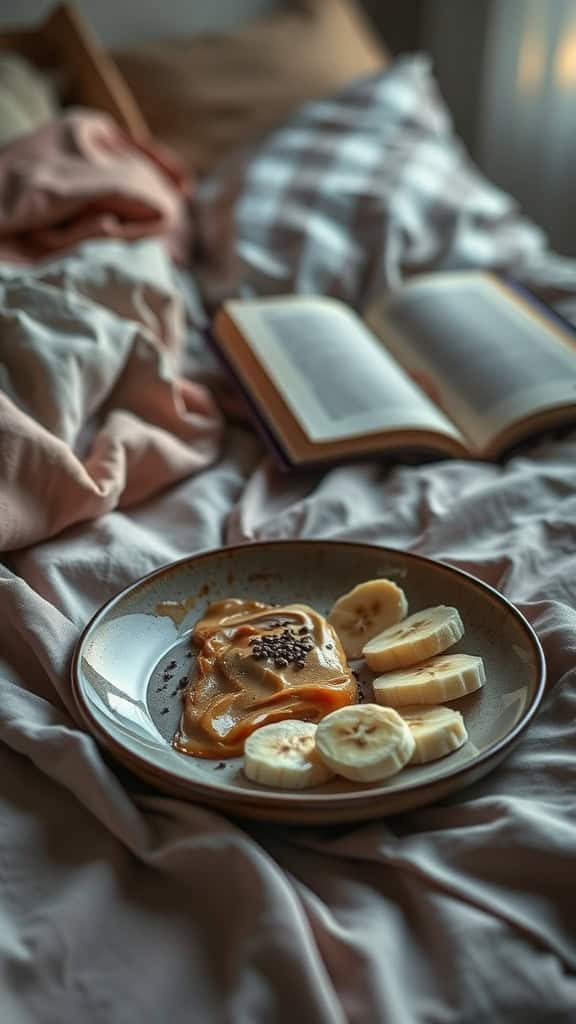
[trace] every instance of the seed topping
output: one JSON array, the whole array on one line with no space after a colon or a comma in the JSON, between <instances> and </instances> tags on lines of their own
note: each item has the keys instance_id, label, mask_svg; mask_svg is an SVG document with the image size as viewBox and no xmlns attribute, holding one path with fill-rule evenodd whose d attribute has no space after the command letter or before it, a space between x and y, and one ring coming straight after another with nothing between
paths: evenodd
<instances>
[{"instance_id":1,"label":"seed topping","mask_svg":"<svg viewBox=\"0 0 576 1024\"><path fill-rule=\"evenodd\" d=\"M292 628L284 628L281 633L270 633L253 636L248 641L251 648L251 656L256 660L265 660L272 661L277 668L285 668L291 665L298 669L304 668L307 654L311 652L316 645L310 634L312 630L304 626L296 631Z\"/></svg>"}]
</instances>

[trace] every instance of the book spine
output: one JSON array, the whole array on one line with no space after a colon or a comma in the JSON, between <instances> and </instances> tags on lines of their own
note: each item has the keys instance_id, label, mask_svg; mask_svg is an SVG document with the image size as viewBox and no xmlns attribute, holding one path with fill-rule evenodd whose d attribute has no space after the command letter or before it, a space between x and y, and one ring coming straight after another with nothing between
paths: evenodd
<instances>
[{"instance_id":1,"label":"book spine","mask_svg":"<svg viewBox=\"0 0 576 1024\"><path fill-rule=\"evenodd\" d=\"M539 313L544 315L559 325L573 338L576 344L576 326L552 306L536 294L526 285L510 274L503 273L498 276L503 283L511 290L517 293L523 300L537 309Z\"/></svg>"},{"instance_id":2,"label":"book spine","mask_svg":"<svg viewBox=\"0 0 576 1024\"><path fill-rule=\"evenodd\" d=\"M279 442L275 435L264 420L257 405L232 364L226 357L216 340L211 327L202 327L201 332L206 341L208 346L215 354L220 364L234 381L245 400L251 413L254 424L264 443L271 452L279 468L284 471L288 471L294 468L293 464Z\"/></svg>"}]
</instances>

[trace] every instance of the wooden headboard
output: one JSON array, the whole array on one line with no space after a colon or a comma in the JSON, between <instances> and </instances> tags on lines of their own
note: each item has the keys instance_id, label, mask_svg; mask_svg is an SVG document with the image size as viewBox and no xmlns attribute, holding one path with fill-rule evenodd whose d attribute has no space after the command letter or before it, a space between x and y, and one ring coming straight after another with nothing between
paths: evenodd
<instances>
[{"instance_id":1,"label":"wooden headboard","mask_svg":"<svg viewBox=\"0 0 576 1024\"><path fill-rule=\"evenodd\" d=\"M17 52L40 68L55 69L65 73L64 93L71 103L102 110L114 116L116 120L133 138L143 140L150 135L139 109L113 63L107 56L91 28L82 18L72 4L63 3L56 6L44 20L29 27L0 32L0 48Z\"/></svg>"}]
</instances>

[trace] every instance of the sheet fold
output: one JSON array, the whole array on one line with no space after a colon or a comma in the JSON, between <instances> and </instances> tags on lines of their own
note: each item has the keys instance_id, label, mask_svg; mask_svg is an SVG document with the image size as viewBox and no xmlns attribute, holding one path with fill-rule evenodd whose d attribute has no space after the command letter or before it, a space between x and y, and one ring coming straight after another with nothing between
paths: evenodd
<instances>
[{"instance_id":1,"label":"sheet fold","mask_svg":"<svg viewBox=\"0 0 576 1024\"><path fill-rule=\"evenodd\" d=\"M12 550L50 537L71 525L141 501L212 462L218 453L222 417L206 386L180 376L184 323L183 303L176 291L169 260L158 241L124 242L93 241L84 245L82 253L27 267L0 265L0 550Z\"/></svg>"}]
</instances>

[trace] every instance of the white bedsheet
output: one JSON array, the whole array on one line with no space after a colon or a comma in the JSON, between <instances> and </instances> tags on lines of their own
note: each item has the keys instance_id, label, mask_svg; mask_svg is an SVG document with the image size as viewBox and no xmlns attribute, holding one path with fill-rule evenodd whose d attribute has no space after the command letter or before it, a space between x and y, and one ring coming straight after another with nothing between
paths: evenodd
<instances>
[{"instance_id":1,"label":"white bedsheet","mask_svg":"<svg viewBox=\"0 0 576 1024\"><path fill-rule=\"evenodd\" d=\"M0 580L0 1019L8 1024L163 1024L168 1021L252 1023L306 1021L316 1024L476 1024L480 1022L571 1022L576 1020L576 669L576 433L543 440L498 466L455 462L392 468L375 461L321 473L284 477L274 469L248 426L230 426L218 464L129 510L117 510L36 546L5 557ZM536 721L509 758L486 779L443 803L394 818L356 826L305 829L240 823L181 800L152 795L105 758L94 741L75 723L67 674L71 651L85 621L102 602L138 576L178 557L231 542L280 537L331 537L370 541L438 557L477 574L514 600L535 626L547 654L551 687Z\"/></svg>"}]
</instances>

